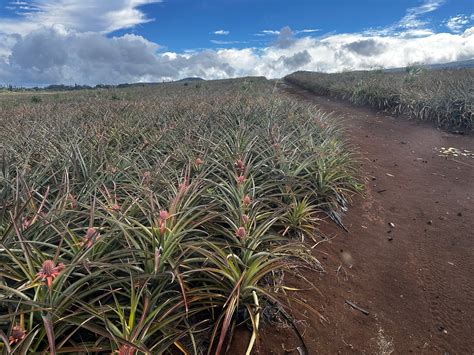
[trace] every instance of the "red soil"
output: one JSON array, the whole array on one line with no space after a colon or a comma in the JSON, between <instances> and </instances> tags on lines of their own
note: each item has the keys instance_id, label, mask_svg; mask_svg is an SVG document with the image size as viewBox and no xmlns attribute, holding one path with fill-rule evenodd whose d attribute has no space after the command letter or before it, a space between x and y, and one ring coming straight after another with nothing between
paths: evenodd
<instances>
[{"instance_id":1,"label":"red soil","mask_svg":"<svg viewBox=\"0 0 474 355\"><path fill-rule=\"evenodd\" d=\"M366 195L356 197L344 220L348 233L328 222L321 225L322 233L335 238L315 248L315 254L325 267L325 273L306 273L305 277L317 286L321 294L314 290L298 292L297 296L320 312L327 322L311 315L301 306L294 304L296 323L304 338L309 354L474 354L474 348L474 199L474 159L466 157L441 158L434 147L455 147L474 151L474 137L455 135L441 131L428 124L394 118L367 108L356 107L349 103L317 96L293 87L284 87L287 94L318 105L323 110L343 118L349 140L360 153L361 165L366 181ZM267 326L263 330L255 352L262 354L298 354L299 340L291 330ZM286 286L307 287L302 279L287 280ZM370 315L365 315L347 304L346 299L368 311ZM245 348L245 336L238 336L236 340Z\"/></svg>"}]
</instances>

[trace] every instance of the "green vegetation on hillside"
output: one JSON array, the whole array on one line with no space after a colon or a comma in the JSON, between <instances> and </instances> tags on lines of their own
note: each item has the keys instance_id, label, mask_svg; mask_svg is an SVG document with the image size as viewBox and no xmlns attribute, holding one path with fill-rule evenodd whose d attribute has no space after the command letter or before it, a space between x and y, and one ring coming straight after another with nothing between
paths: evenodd
<instances>
[{"instance_id":1,"label":"green vegetation on hillside","mask_svg":"<svg viewBox=\"0 0 474 355\"><path fill-rule=\"evenodd\" d=\"M425 70L421 67L409 67L405 72L366 71L331 74L308 72L297 72L285 77L286 81L310 90L319 95L328 95L348 100L359 105L366 105L410 118L434 122L437 126L448 129L467 131L474 129L474 69L434 70Z\"/></svg>"},{"instance_id":2,"label":"green vegetation on hillside","mask_svg":"<svg viewBox=\"0 0 474 355\"><path fill-rule=\"evenodd\" d=\"M269 321L266 309L278 307L284 312L282 288L283 273L297 272L299 266L320 269L319 261L312 256L305 242L318 241L317 222L324 216L336 217L359 187L355 178L354 161L334 122L314 108L274 94L272 85L263 78L231 81L203 82L200 87L166 84L154 87L88 91L56 95L36 93L34 101L29 94L1 97L0 123L0 350L4 353L47 352L136 354L141 353L200 353L206 349L223 353L237 324L246 324L252 331L251 349L259 328ZM317 314L316 310L307 305L310 314Z\"/></svg>"}]
</instances>

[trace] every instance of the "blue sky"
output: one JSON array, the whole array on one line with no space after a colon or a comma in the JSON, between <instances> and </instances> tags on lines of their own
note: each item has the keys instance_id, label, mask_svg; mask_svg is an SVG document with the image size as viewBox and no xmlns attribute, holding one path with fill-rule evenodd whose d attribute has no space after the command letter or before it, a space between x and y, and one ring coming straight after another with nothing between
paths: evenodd
<instances>
[{"instance_id":1,"label":"blue sky","mask_svg":"<svg viewBox=\"0 0 474 355\"><path fill-rule=\"evenodd\" d=\"M203 1L193 0L172 0L165 2L142 6L144 12L155 21L137 26L133 31L174 51L181 51L198 48L265 46L272 40L271 36L260 37L254 35L263 30L279 30L286 25L295 30L318 29L310 35L320 36L330 33L347 33L358 32L372 28L382 28L394 23L404 16L407 9L419 5L422 1L412 0L322 0L211 0ZM474 0L451 0L445 2L438 10L425 15L431 22L432 28L441 31L446 29L443 21L457 14L474 14ZM211 35L216 30L223 30L231 32L227 36ZM213 44L212 40L232 43L226 44ZM126 33L126 29L117 33ZM301 32L300 36L309 34Z\"/></svg>"},{"instance_id":2,"label":"blue sky","mask_svg":"<svg viewBox=\"0 0 474 355\"><path fill-rule=\"evenodd\" d=\"M307 0L42 0L0 0L0 83L13 82L23 85L39 85L61 82L96 83L110 82L171 80L186 76L201 76L209 79L250 75L264 75L268 77L278 77L299 69L332 72L342 70L401 66L416 62L433 63L474 58L474 0L329 0L325 1Z\"/></svg>"}]
</instances>

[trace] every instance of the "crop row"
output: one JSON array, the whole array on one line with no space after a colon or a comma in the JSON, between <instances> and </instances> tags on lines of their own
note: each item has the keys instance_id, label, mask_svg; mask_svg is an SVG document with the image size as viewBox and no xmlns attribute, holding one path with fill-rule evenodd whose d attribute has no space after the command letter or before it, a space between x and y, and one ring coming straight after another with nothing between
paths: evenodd
<instances>
[{"instance_id":1,"label":"crop row","mask_svg":"<svg viewBox=\"0 0 474 355\"><path fill-rule=\"evenodd\" d=\"M285 77L286 81L308 89L319 95L325 95L332 96L347 100L359 105L365 105L409 118L433 122L439 127L457 131L471 131L474 127L474 69L452 70L424 70L420 68L412 67L403 72L366 71L330 74L307 72L297 72Z\"/></svg>"},{"instance_id":2,"label":"crop row","mask_svg":"<svg viewBox=\"0 0 474 355\"><path fill-rule=\"evenodd\" d=\"M47 352L54 353L114 353L124 354L181 352L185 353L224 352L237 325L247 325L253 334L246 353L253 348L259 329L271 320L264 310L270 308L286 309L282 287L283 273L297 272L299 265L316 270L322 268L303 241L317 240L317 222L325 215L334 218L346 207L348 197L360 188L355 177L353 157L334 122L314 108L274 95L267 84L253 83L240 84L201 94L186 89L187 95L164 92L154 96L151 88L131 92L129 100L110 100L108 91L74 102L74 96L60 102L49 99L41 103L23 102L5 106L0 113L1 130L0 210L0 348L3 353ZM308 310L317 315L316 305Z\"/></svg>"}]
</instances>

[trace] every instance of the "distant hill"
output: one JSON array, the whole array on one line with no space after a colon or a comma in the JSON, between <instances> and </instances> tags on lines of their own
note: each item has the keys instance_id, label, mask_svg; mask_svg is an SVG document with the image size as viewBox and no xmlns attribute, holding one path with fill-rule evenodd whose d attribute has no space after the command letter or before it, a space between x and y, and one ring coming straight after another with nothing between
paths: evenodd
<instances>
[{"instance_id":1,"label":"distant hill","mask_svg":"<svg viewBox=\"0 0 474 355\"><path fill-rule=\"evenodd\" d=\"M189 82L200 81L204 81L206 80L199 77L186 77L188 78L184 78L176 81L177 82Z\"/></svg>"},{"instance_id":2,"label":"distant hill","mask_svg":"<svg viewBox=\"0 0 474 355\"><path fill-rule=\"evenodd\" d=\"M420 64L419 66L423 68L430 69L469 69L474 68L474 59L468 59L470 60L457 61L445 63L435 64ZM386 72L392 72L405 71L406 67L401 67L403 68L395 68L385 69Z\"/></svg>"},{"instance_id":3,"label":"distant hill","mask_svg":"<svg viewBox=\"0 0 474 355\"><path fill-rule=\"evenodd\" d=\"M459 69L464 68L474 68L474 59L470 59L470 60L451 62L440 64L436 64L428 65L428 67L433 68L455 68Z\"/></svg>"}]
</instances>

